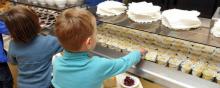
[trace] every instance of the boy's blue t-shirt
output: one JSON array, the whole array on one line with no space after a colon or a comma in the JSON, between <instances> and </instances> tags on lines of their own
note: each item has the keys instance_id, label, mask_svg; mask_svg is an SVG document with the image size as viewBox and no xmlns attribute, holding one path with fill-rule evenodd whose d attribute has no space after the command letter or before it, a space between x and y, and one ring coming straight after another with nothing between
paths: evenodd
<instances>
[{"instance_id":1,"label":"boy's blue t-shirt","mask_svg":"<svg viewBox=\"0 0 220 88\"><path fill-rule=\"evenodd\" d=\"M62 51L62 48L58 42L57 38L50 36L38 35L38 36L34 38L31 42L27 43L22 43L16 42L12 40L9 45L9 53L8 51L9 58L9 62L13 64L16 64L18 68L18 88L48 88L50 84L51 80L52 66L52 56L57 53Z\"/></svg>"},{"instance_id":2,"label":"boy's blue t-shirt","mask_svg":"<svg viewBox=\"0 0 220 88\"><path fill-rule=\"evenodd\" d=\"M73 53L65 51L64 54L64 56L56 58L53 65L53 76L52 83L55 88L100 88L104 80L108 78L119 74L124 72L130 68L133 65L139 62L141 58L141 53L138 51L134 51L123 57L116 59L108 59L96 56L90 57L88 53L86 52L77 53Z\"/></svg>"},{"instance_id":3,"label":"boy's blue t-shirt","mask_svg":"<svg viewBox=\"0 0 220 88\"><path fill-rule=\"evenodd\" d=\"M6 63L7 62L7 58L6 53L4 50L4 45L3 41L2 34L9 34L9 32L5 24L1 19L0 21L0 63Z\"/></svg>"}]
</instances>

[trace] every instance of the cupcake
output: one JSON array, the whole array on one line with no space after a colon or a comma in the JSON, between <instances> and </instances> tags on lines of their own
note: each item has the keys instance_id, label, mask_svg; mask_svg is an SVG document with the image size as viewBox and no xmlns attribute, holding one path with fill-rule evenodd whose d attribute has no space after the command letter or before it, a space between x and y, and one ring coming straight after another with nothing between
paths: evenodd
<instances>
[{"instance_id":1,"label":"cupcake","mask_svg":"<svg viewBox=\"0 0 220 88\"><path fill-rule=\"evenodd\" d=\"M161 65L167 65L168 60L169 62L170 56L166 54L163 55L158 55L157 59L157 63Z\"/></svg>"},{"instance_id":2,"label":"cupcake","mask_svg":"<svg viewBox=\"0 0 220 88\"><path fill-rule=\"evenodd\" d=\"M185 73L190 73L191 70L193 65L193 62L189 60L184 61L181 65L181 71Z\"/></svg>"},{"instance_id":3,"label":"cupcake","mask_svg":"<svg viewBox=\"0 0 220 88\"><path fill-rule=\"evenodd\" d=\"M193 76L197 76L200 77L201 76L204 69L205 69L207 65L208 64L200 61L196 63L193 68L192 74Z\"/></svg>"},{"instance_id":4,"label":"cupcake","mask_svg":"<svg viewBox=\"0 0 220 88\"><path fill-rule=\"evenodd\" d=\"M145 60L152 61L152 62L156 62L157 54L157 52L153 51L155 52L148 52L145 57Z\"/></svg>"},{"instance_id":5,"label":"cupcake","mask_svg":"<svg viewBox=\"0 0 220 88\"><path fill-rule=\"evenodd\" d=\"M169 59L168 64L169 62L169 67L172 68L176 68L178 70L179 65L181 64L183 60L180 59L175 56L173 56Z\"/></svg>"},{"instance_id":6,"label":"cupcake","mask_svg":"<svg viewBox=\"0 0 220 88\"><path fill-rule=\"evenodd\" d=\"M216 71L215 71L211 69L206 69L202 72L203 74L202 79L203 77L203 79L212 81L216 75Z\"/></svg>"}]
</instances>

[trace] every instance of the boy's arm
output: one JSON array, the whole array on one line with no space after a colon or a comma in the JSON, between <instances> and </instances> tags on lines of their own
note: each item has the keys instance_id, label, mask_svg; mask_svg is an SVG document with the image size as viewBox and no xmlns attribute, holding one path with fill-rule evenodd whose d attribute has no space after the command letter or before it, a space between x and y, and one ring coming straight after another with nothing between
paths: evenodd
<instances>
[{"instance_id":1,"label":"boy's arm","mask_svg":"<svg viewBox=\"0 0 220 88\"><path fill-rule=\"evenodd\" d=\"M128 70L129 68L138 63L141 59L142 54L141 51L134 51L125 56L117 59L111 59L113 60L108 59L105 59L104 63L108 64L103 68L105 70L104 74L105 78L108 77L114 76L124 72Z\"/></svg>"}]
</instances>

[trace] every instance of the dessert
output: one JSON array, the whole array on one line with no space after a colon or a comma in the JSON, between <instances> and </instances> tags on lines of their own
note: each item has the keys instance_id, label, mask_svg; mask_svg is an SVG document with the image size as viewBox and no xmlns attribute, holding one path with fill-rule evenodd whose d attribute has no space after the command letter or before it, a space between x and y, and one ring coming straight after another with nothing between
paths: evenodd
<instances>
[{"instance_id":1,"label":"dessert","mask_svg":"<svg viewBox=\"0 0 220 88\"><path fill-rule=\"evenodd\" d=\"M216 75L216 71L215 71L211 69L206 69L203 71L203 75L202 78L208 80L212 81Z\"/></svg>"},{"instance_id":2,"label":"dessert","mask_svg":"<svg viewBox=\"0 0 220 88\"><path fill-rule=\"evenodd\" d=\"M123 13L124 13L127 8L123 3L115 1L105 1L97 5L97 12L96 13L102 16L114 16L119 15Z\"/></svg>"},{"instance_id":3,"label":"dessert","mask_svg":"<svg viewBox=\"0 0 220 88\"><path fill-rule=\"evenodd\" d=\"M152 61L152 62L156 62L157 54L157 52L153 51L155 52L148 52L145 57L145 60Z\"/></svg>"},{"instance_id":4,"label":"dessert","mask_svg":"<svg viewBox=\"0 0 220 88\"><path fill-rule=\"evenodd\" d=\"M183 60L179 58L176 57L178 56L171 56L168 62L169 63L169 67L178 69Z\"/></svg>"},{"instance_id":5,"label":"dessert","mask_svg":"<svg viewBox=\"0 0 220 88\"><path fill-rule=\"evenodd\" d=\"M209 69L217 71L218 70L218 66L214 63L209 63L207 67Z\"/></svg>"},{"instance_id":6,"label":"dessert","mask_svg":"<svg viewBox=\"0 0 220 88\"><path fill-rule=\"evenodd\" d=\"M161 15L160 11L161 7L159 6L155 6L151 3L143 2L132 2L131 4L130 2L127 13L128 17L129 18L134 21L140 23L146 23L160 20L161 19Z\"/></svg>"},{"instance_id":7,"label":"dessert","mask_svg":"<svg viewBox=\"0 0 220 88\"><path fill-rule=\"evenodd\" d=\"M126 77L124 80L124 85L129 86L135 85L134 84L135 82L131 77L127 76Z\"/></svg>"},{"instance_id":8,"label":"dessert","mask_svg":"<svg viewBox=\"0 0 220 88\"><path fill-rule=\"evenodd\" d=\"M133 76L129 76L131 75L127 76L124 76L121 81L120 83L122 87L123 88L137 88L140 82L138 78Z\"/></svg>"},{"instance_id":9,"label":"dessert","mask_svg":"<svg viewBox=\"0 0 220 88\"><path fill-rule=\"evenodd\" d=\"M157 63L161 65L167 65L168 60L169 62L170 56L166 54L162 54L164 55L158 55L157 59Z\"/></svg>"},{"instance_id":10,"label":"dessert","mask_svg":"<svg viewBox=\"0 0 220 88\"><path fill-rule=\"evenodd\" d=\"M185 73L190 73L191 70L193 66L193 62L189 60L184 61L181 65L181 71Z\"/></svg>"},{"instance_id":11,"label":"dessert","mask_svg":"<svg viewBox=\"0 0 220 88\"><path fill-rule=\"evenodd\" d=\"M198 61L193 67L192 75L195 76L201 77L199 76L201 76L204 69L205 69L207 65L208 64L202 61Z\"/></svg>"},{"instance_id":12,"label":"dessert","mask_svg":"<svg viewBox=\"0 0 220 88\"><path fill-rule=\"evenodd\" d=\"M188 30L192 28L197 28L201 26L201 22L198 17L200 14L200 12L196 11L191 11L176 9L172 9L168 10L165 10L162 14L162 24L167 27L171 29L178 30Z\"/></svg>"}]
</instances>

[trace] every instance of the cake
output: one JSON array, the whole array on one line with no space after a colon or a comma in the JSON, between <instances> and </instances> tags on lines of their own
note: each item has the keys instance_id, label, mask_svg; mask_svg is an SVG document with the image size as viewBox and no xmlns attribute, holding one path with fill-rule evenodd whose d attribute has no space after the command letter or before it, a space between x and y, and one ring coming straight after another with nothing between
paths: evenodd
<instances>
[{"instance_id":1,"label":"cake","mask_svg":"<svg viewBox=\"0 0 220 88\"><path fill-rule=\"evenodd\" d=\"M148 52L145 57L145 60L152 61L152 62L156 62L157 54L158 53L154 51L152 52Z\"/></svg>"},{"instance_id":2,"label":"cake","mask_svg":"<svg viewBox=\"0 0 220 88\"><path fill-rule=\"evenodd\" d=\"M203 79L212 81L216 75L216 71L215 71L211 69L205 69L203 72L203 76L202 77Z\"/></svg>"},{"instance_id":3,"label":"cake","mask_svg":"<svg viewBox=\"0 0 220 88\"><path fill-rule=\"evenodd\" d=\"M217 71L218 70L218 66L214 63L209 63L207 68L213 70Z\"/></svg>"},{"instance_id":4,"label":"cake","mask_svg":"<svg viewBox=\"0 0 220 88\"><path fill-rule=\"evenodd\" d=\"M199 76L201 76L204 69L205 69L207 65L208 64L201 61L198 61L193 67L192 75L195 76L201 77Z\"/></svg>"},{"instance_id":5,"label":"cake","mask_svg":"<svg viewBox=\"0 0 220 88\"><path fill-rule=\"evenodd\" d=\"M127 8L123 3L115 1L105 1L97 5L97 12L95 12L99 15L104 16L114 16L119 15L123 13L124 13Z\"/></svg>"},{"instance_id":6,"label":"cake","mask_svg":"<svg viewBox=\"0 0 220 88\"><path fill-rule=\"evenodd\" d=\"M171 9L163 11L162 16L162 24L167 27L171 29L178 30L188 30L192 28L197 28L201 26L201 22L199 18L198 17L200 14L200 12L196 11L181 10L179 9Z\"/></svg>"},{"instance_id":7,"label":"cake","mask_svg":"<svg viewBox=\"0 0 220 88\"><path fill-rule=\"evenodd\" d=\"M193 66L193 62L189 60L184 61L181 65L181 71L185 73L190 73L191 70Z\"/></svg>"},{"instance_id":8,"label":"cake","mask_svg":"<svg viewBox=\"0 0 220 88\"><path fill-rule=\"evenodd\" d=\"M211 28L211 33L216 37L220 37L220 20L216 21L212 29Z\"/></svg>"},{"instance_id":9,"label":"cake","mask_svg":"<svg viewBox=\"0 0 220 88\"><path fill-rule=\"evenodd\" d=\"M179 67L183 60L179 58L176 57L178 56L171 56L168 62L169 63L169 67L172 68L176 68L178 70Z\"/></svg>"},{"instance_id":10,"label":"cake","mask_svg":"<svg viewBox=\"0 0 220 88\"><path fill-rule=\"evenodd\" d=\"M164 55L158 55L157 59L157 63L161 65L167 65L168 62L170 58L170 56L166 54L162 54Z\"/></svg>"},{"instance_id":11,"label":"cake","mask_svg":"<svg viewBox=\"0 0 220 88\"><path fill-rule=\"evenodd\" d=\"M129 18L135 22L142 23L147 23L160 20L161 18L161 13L160 11L161 7L159 6L155 6L151 3L143 2L132 2L131 4L130 2L127 12L128 18Z\"/></svg>"}]
</instances>

